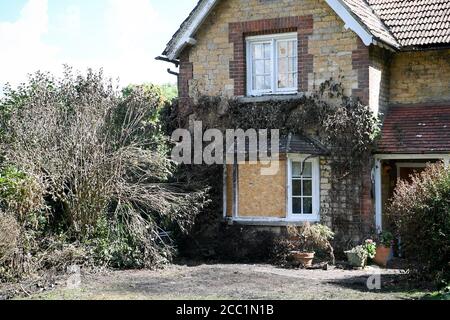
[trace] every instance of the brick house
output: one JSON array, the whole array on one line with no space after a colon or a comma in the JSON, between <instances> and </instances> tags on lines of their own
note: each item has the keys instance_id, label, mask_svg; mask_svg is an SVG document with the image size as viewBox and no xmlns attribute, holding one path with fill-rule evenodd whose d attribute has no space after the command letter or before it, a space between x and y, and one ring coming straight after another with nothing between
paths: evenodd
<instances>
[{"instance_id":1,"label":"brick house","mask_svg":"<svg viewBox=\"0 0 450 320\"><path fill-rule=\"evenodd\" d=\"M367 230L386 227L384 213L387 200L392 194L397 179L407 179L411 173L422 169L429 162L450 161L450 0L201 0L180 27L168 44L161 58L179 66L179 94L181 110L188 116L191 105L198 95L236 97L246 101L262 101L266 99L286 99L310 93L326 79L342 76L347 95L357 97L382 119L383 124L381 140L373 157L374 167L369 169L361 190L354 194L359 203L347 220L358 225L364 224ZM270 226L279 226L306 221L328 221L323 209L338 208L340 204L328 203L329 173L326 156L317 153L315 157L305 161L315 150L303 140L297 142L295 148L286 148L286 156L281 162L284 169L276 177L265 177L258 174L258 165L227 166L224 176L224 217L231 223Z\"/></svg>"}]
</instances>

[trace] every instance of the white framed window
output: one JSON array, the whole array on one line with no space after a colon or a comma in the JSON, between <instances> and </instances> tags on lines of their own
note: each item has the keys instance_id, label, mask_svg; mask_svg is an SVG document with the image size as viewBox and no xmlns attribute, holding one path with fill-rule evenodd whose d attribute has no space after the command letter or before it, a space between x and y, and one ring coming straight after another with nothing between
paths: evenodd
<instances>
[{"instance_id":1,"label":"white framed window","mask_svg":"<svg viewBox=\"0 0 450 320\"><path fill-rule=\"evenodd\" d=\"M298 89L298 46L297 33L286 33L282 34L248 37L246 38L247 48L247 91L248 95L281 94L288 94L297 93Z\"/></svg>"},{"instance_id":2,"label":"white framed window","mask_svg":"<svg viewBox=\"0 0 450 320\"><path fill-rule=\"evenodd\" d=\"M293 155L289 157L288 164L288 220L297 221L320 221L320 166L318 158L309 159L298 155Z\"/></svg>"}]
</instances>

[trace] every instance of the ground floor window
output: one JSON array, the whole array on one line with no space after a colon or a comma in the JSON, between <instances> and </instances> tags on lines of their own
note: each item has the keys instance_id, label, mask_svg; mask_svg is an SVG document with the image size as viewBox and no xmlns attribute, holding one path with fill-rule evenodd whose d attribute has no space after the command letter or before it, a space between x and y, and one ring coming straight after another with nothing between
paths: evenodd
<instances>
[{"instance_id":1,"label":"ground floor window","mask_svg":"<svg viewBox=\"0 0 450 320\"><path fill-rule=\"evenodd\" d=\"M289 179L288 180L288 198L289 206L288 219L298 221L319 221L320 201L320 174L319 161L317 158L311 159L298 156L293 156L289 159L288 172Z\"/></svg>"}]
</instances>

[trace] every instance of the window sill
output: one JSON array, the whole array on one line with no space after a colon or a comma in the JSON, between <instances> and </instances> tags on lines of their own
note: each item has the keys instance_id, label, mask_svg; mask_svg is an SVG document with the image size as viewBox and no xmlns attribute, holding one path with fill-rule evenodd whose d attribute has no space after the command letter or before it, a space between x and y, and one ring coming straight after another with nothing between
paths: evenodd
<instances>
[{"instance_id":1,"label":"window sill","mask_svg":"<svg viewBox=\"0 0 450 320\"><path fill-rule=\"evenodd\" d=\"M265 219L257 218L252 219L250 218L247 219L243 218L228 218L224 219L230 224L244 225L253 226L272 226L276 227L283 226L300 226L307 222L313 223L320 222L320 218L314 219L295 220L285 219L279 219L269 218Z\"/></svg>"},{"instance_id":2,"label":"window sill","mask_svg":"<svg viewBox=\"0 0 450 320\"><path fill-rule=\"evenodd\" d=\"M275 94L256 96L250 96L242 97L238 98L238 101L242 103L264 102L269 101L275 101L292 100L299 99L305 96L303 93L295 93L293 94Z\"/></svg>"}]
</instances>

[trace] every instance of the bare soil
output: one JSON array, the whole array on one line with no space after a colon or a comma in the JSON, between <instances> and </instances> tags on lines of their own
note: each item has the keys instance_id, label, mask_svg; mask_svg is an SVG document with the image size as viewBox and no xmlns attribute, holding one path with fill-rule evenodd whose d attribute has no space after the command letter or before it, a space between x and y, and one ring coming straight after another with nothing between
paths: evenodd
<instances>
[{"instance_id":1,"label":"bare soil","mask_svg":"<svg viewBox=\"0 0 450 320\"><path fill-rule=\"evenodd\" d=\"M82 275L79 287L69 289L63 282L50 291L29 295L26 299L75 300L169 300L187 299L191 300L214 299L224 300L239 299L258 300L262 299L277 300L368 300L415 299L421 297L424 293L410 290L401 270L383 270L371 267L365 270L345 270L334 268L327 270L297 270L283 269L268 265L226 264L202 264L193 266L181 265L169 266L163 270L115 271L91 275ZM381 273L381 290L369 290L367 286L367 280L376 273Z\"/></svg>"}]
</instances>

